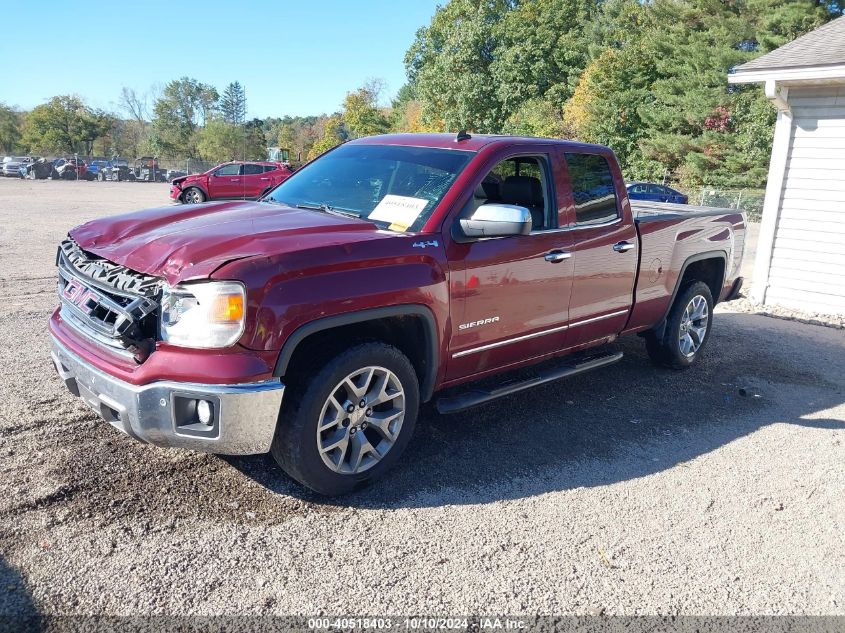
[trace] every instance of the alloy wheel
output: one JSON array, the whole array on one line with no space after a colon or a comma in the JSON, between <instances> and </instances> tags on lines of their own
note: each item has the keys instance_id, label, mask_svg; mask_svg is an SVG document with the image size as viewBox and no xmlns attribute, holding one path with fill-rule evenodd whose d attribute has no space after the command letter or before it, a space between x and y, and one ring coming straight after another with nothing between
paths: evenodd
<instances>
[{"instance_id":1,"label":"alloy wheel","mask_svg":"<svg viewBox=\"0 0 845 633\"><path fill-rule=\"evenodd\" d=\"M336 385L322 408L318 422L316 437L318 451L325 465L338 474L357 474L374 467L391 449L399 436L405 415L405 399L403 387L396 374L385 368L368 366L351 373Z\"/></svg>"},{"instance_id":2,"label":"alloy wheel","mask_svg":"<svg viewBox=\"0 0 845 633\"><path fill-rule=\"evenodd\" d=\"M709 309L707 301L703 295L696 295L690 301L685 309L680 322L679 347L682 354L688 358L694 356L703 343L706 336L709 318Z\"/></svg>"},{"instance_id":3,"label":"alloy wheel","mask_svg":"<svg viewBox=\"0 0 845 633\"><path fill-rule=\"evenodd\" d=\"M190 191L185 195L186 201L190 204L198 204L202 202L201 193L195 189Z\"/></svg>"}]
</instances>

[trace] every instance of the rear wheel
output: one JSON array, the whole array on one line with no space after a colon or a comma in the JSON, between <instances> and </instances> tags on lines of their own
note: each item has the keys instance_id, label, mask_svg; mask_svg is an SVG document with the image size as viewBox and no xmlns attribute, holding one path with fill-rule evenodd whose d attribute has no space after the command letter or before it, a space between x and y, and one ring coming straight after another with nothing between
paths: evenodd
<instances>
[{"instance_id":1,"label":"rear wheel","mask_svg":"<svg viewBox=\"0 0 845 633\"><path fill-rule=\"evenodd\" d=\"M359 344L335 356L315 372L305 371L308 377L300 386L292 385L284 403L271 451L275 459L288 475L316 492L331 496L345 493L372 479L379 477L396 463L409 442L415 426L419 404L419 390L416 372L407 357L394 347L378 342Z\"/></svg>"},{"instance_id":2,"label":"rear wheel","mask_svg":"<svg viewBox=\"0 0 845 633\"><path fill-rule=\"evenodd\" d=\"M104 172L100 171L98 171L97 174L97 180L100 182L102 182L106 180Z\"/></svg>"},{"instance_id":3,"label":"rear wheel","mask_svg":"<svg viewBox=\"0 0 845 633\"><path fill-rule=\"evenodd\" d=\"M185 204L198 204L204 202L206 198L203 192L199 189L195 187L191 187L184 192L182 196L182 199Z\"/></svg>"},{"instance_id":4,"label":"rear wheel","mask_svg":"<svg viewBox=\"0 0 845 633\"><path fill-rule=\"evenodd\" d=\"M683 289L676 298L668 316L664 334L661 339L652 334L646 336L646 349L651 359L657 364L677 369L685 369L694 363L701 355L707 341L712 324L713 303L712 294L706 283L694 282Z\"/></svg>"}]
</instances>

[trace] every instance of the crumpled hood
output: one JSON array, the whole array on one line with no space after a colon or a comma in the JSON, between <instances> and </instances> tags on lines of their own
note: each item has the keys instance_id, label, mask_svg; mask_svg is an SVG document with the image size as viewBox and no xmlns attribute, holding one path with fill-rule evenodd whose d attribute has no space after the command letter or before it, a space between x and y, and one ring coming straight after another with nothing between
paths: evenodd
<instances>
[{"instance_id":1,"label":"crumpled hood","mask_svg":"<svg viewBox=\"0 0 845 633\"><path fill-rule=\"evenodd\" d=\"M255 256L277 255L304 249L385 237L389 236L368 221L339 217L320 212L290 208L274 204L242 201L229 201L175 207L171 206L98 219L74 228L69 234L82 249L136 271L163 277L172 285L188 279L207 277L222 265L230 261Z\"/></svg>"}]
</instances>

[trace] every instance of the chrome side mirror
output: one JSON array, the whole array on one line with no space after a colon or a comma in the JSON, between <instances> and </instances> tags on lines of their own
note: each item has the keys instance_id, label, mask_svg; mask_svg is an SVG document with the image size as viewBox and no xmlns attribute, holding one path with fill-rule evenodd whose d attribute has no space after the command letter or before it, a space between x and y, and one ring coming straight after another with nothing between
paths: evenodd
<instances>
[{"instance_id":1,"label":"chrome side mirror","mask_svg":"<svg viewBox=\"0 0 845 633\"><path fill-rule=\"evenodd\" d=\"M470 218L460 218L459 223L461 232L466 239L461 241L469 241L480 238L526 235L532 231L532 217L530 211L524 207L506 204L493 203L480 206Z\"/></svg>"}]
</instances>

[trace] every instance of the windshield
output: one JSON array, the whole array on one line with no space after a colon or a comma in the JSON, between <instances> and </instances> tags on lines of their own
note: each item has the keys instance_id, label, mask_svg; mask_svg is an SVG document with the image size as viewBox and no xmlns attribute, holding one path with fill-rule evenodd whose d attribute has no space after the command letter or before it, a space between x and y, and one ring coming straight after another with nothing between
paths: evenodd
<instances>
[{"instance_id":1,"label":"windshield","mask_svg":"<svg viewBox=\"0 0 845 633\"><path fill-rule=\"evenodd\" d=\"M418 231L475 153L465 151L433 148L381 145L344 145L302 168L274 190L265 200L291 206L339 213L372 220L393 230L404 231Z\"/></svg>"}]
</instances>

